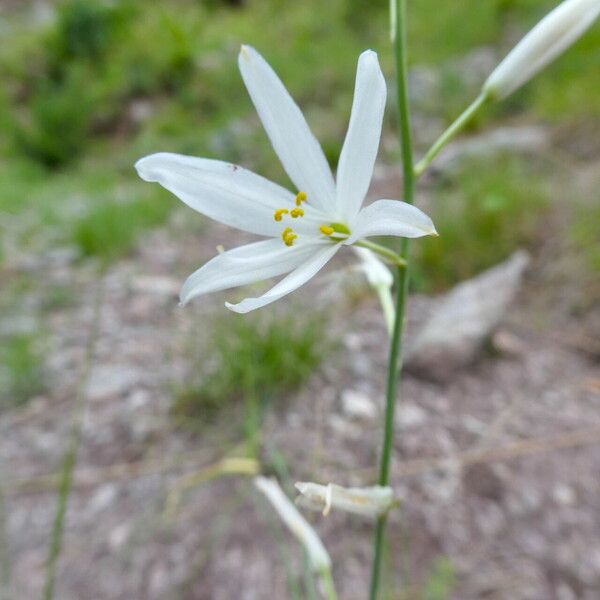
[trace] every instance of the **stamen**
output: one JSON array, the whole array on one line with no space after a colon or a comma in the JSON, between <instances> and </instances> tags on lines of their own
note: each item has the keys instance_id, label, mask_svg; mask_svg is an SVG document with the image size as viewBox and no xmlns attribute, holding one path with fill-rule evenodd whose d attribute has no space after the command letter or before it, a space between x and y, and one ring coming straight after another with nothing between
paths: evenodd
<instances>
[{"instance_id":1,"label":"stamen","mask_svg":"<svg viewBox=\"0 0 600 600\"><path fill-rule=\"evenodd\" d=\"M298 236L298 235L294 233L292 229L290 227L286 227L288 228L285 228L281 235L282 239L286 246L292 246L294 241Z\"/></svg>"},{"instance_id":2,"label":"stamen","mask_svg":"<svg viewBox=\"0 0 600 600\"><path fill-rule=\"evenodd\" d=\"M294 218L303 217L304 215L304 210L300 208L295 208L290 211L290 214L293 219Z\"/></svg>"},{"instance_id":3,"label":"stamen","mask_svg":"<svg viewBox=\"0 0 600 600\"><path fill-rule=\"evenodd\" d=\"M306 192L300 192L296 195L295 202L296 206L300 206L302 203L307 201L307 196Z\"/></svg>"},{"instance_id":4,"label":"stamen","mask_svg":"<svg viewBox=\"0 0 600 600\"><path fill-rule=\"evenodd\" d=\"M279 222L282 221L282 218L284 214L288 214L290 210L283 208L281 208L274 211L274 220Z\"/></svg>"},{"instance_id":5,"label":"stamen","mask_svg":"<svg viewBox=\"0 0 600 600\"><path fill-rule=\"evenodd\" d=\"M324 235L329 236L334 233L335 229L332 227L325 225L321 225L319 228L319 229Z\"/></svg>"}]
</instances>

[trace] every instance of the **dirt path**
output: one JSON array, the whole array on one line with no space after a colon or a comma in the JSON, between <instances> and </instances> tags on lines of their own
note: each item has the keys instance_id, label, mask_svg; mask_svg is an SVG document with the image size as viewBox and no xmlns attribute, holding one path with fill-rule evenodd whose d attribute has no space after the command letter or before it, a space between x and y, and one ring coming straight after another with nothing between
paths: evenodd
<instances>
[{"instance_id":1,"label":"dirt path","mask_svg":"<svg viewBox=\"0 0 600 600\"><path fill-rule=\"evenodd\" d=\"M53 383L48 393L21 409L4 414L0 426L0 453L12 582L15 598L39 598L55 505L54 478L66 447L87 341L93 327L95 298L99 297L99 322L89 381L85 385L85 418L74 489L69 504L64 551L59 563L57 598L110 600L139 598L250 599L288 597L284 561L297 568L299 555L244 479L219 480L188 491L171 518L165 518L165 501L181 475L205 468L223 455L227 442L214 436L193 439L173 430L168 416L170 383L185 374L185 337L219 309L221 299L210 299L184 311L176 307L177 284L199 248L195 235L180 235L176 226L151 234L133 261L119 264L97 279L90 268L72 272L71 284L81 291L77 308L51 313L47 323L52 333L47 363ZM423 583L456 577L451 597L462 600L485 598L520 600L595 598L600 597L600 371L592 356L570 341L568 327L549 335L529 326L533 301L527 287L501 331L510 351L485 358L444 387L407 377L398 412L393 484L404 504L392 517L391 556L397 588L421 590ZM264 430L266 463L274 448L284 456L293 478L359 484L372 481L385 369L385 331L374 304L365 301L352 313L341 300L331 334L342 334L343 348L313 377L307 389L290 398L268 417ZM334 559L336 580L343 599L364 598L368 570L370 526L339 514L314 519ZM430 300L412 298L410 327L415 330ZM357 393L371 409L361 416L348 409L343 397ZM217 227L203 233L202 249L216 246L222 232ZM310 299L326 288L317 281L302 294ZM59 266L46 277L63 277ZM445 556L451 566L439 573Z\"/></svg>"}]
</instances>

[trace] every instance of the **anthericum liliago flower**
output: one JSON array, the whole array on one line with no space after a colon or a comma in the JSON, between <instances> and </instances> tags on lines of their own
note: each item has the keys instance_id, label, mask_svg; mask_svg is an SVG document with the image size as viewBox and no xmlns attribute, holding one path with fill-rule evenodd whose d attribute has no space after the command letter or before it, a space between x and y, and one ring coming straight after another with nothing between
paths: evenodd
<instances>
[{"instance_id":1,"label":"anthericum liliago flower","mask_svg":"<svg viewBox=\"0 0 600 600\"><path fill-rule=\"evenodd\" d=\"M143 180L159 183L197 211L224 224L270 238L222 252L190 276L182 288L180 298L184 304L196 296L257 282L290 273L263 295L225 306L236 312L245 313L273 302L295 290L310 279L344 246L358 243L364 238L384 235L414 237L437 234L431 219L416 207L398 200L380 199L362 209L362 204L370 183L379 143L386 98L386 86L375 51L365 51L359 58L350 123L340 157L335 181L321 147L309 128L301 112L274 71L257 51L248 46L242 46L239 56L239 67L246 86L274 149L297 190L293 193L239 166L225 162L159 152L141 159L135 165Z\"/></svg>"}]
</instances>

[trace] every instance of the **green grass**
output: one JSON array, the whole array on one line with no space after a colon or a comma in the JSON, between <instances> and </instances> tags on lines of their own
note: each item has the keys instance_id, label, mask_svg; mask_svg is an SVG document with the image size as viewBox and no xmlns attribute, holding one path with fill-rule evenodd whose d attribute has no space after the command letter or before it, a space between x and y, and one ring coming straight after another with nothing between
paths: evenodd
<instances>
[{"instance_id":1,"label":"green grass","mask_svg":"<svg viewBox=\"0 0 600 600\"><path fill-rule=\"evenodd\" d=\"M0 61L0 211L18 214L29 211L31 218L15 227L24 248L38 235L60 243L74 241L85 256L98 256L104 261L116 260L129 251L142 230L162 223L166 217L165 196L157 196L152 187L138 180L131 166L137 157L163 149L239 162L283 183L288 182L258 121L238 73L236 58L240 42L253 44L269 59L305 112L333 166L337 162L351 104L356 57L367 46L378 50L384 71L391 79L393 67L387 20L387 3L372 3L365 0L307 0L298 4L274 0L248 0L241 9L219 1L170 0L159 5L136 0L108 3L97 0L67 0L59 4L57 21L38 26L8 13ZM510 48L511 44L555 4L553 0L460 0L450 3L427 0L409 5L410 63L430 67L437 79L434 93L415 102L415 108L449 123L473 97L480 82L467 80L459 59L467 53L486 45L494 48L499 60ZM599 117L600 83L593 70L600 53L600 29L596 26L555 64L507 102L484 113L474 126L516 111L562 123ZM132 116L138 102L147 103L149 113L140 121ZM397 149L382 150L381 159L397 159ZM388 111L387 127L394 127L394 111ZM48 226L56 228L56 234L47 236ZM115 227L113 244L108 232Z\"/></svg>"},{"instance_id":2,"label":"green grass","mask_svg":"<svg viewBox=\"0 0 600 600\"><path fill-rule=\"evenodd\" d=\"M456 571L454 566L450 560L446 557L440 557L434 563L423 586L423 592L422 596L423 600L447 600L450 596L456 584Z\"/></svg>"},{"instance_id":3,"label":"green grass","mask_svg":"<svg viewBox=\"0 0 600 600\"><path fill-rule=\"evenodd\" d=\"M575 246L584 258L590 270L596 273L600 273L600 206L588 207L578 209L574 222L570 229L569 235L571 243Z\"/></svg>"},{"instance_id":4,"label":"green grass","mask_svg":"<svg viewBox=\"0 0 600 600\"><path fill-rule=\"evenodd\" d=\"M414 245L417 258L414 277L417 287L427 290L439 290L447 288L456 282L469 278L503 260L518 248L532 245L543 226L544 210L547 205L547 189L543 182L548 180L548 172L540 166L530 165L519 158L507 156L469 161L452 181L442 181L434 190L434 201L430 210L440 236L436 238L425 239Z\"/></svg>"},{"instance_id":5,"label":"green grass","mask_svg":"<svg viewBox=\"0 0 600 600\"><path fill-rule=\"evenodd\" d=\"M34 396L42 392L44 388L44 380L41 341L40 336L33 334L16 334L4 337L1 341L0 348L0 409L7 409L21 406Z\"/></svg>"},{"instance_id":6,"label":"green grass","mask_svg":"<svg viewBox=\"0 0 600 600\"><path fill-rule=\"evenodd\" d=\"M72 232L72 242L77 246L84 257L96 257L108 263L130 252L134 246L141 232L149 228L162 224L170 212L171 204L165 201L157 201L155 196L147 198L142 198L127 202L118 202L112 201L99 203L93 206L87 214L75 223Z\"/></svg>"},{"instance_id":7,"label":"green grass","mask_svg":"<svg viewBox=\"0 0 600 600\"><path fill-rule=\"evenodd\" d=\"M249 400L262 404L300 387L310 378L332 346L331 340L324 340L322 334L324 319L321 315L300 315L274 316L267 313L263 315L240 316L228 314L214 322L211 336L192 366L190 379L183 385L175 389L172 413L176 423L186 428L194 429L215 422L224 409L229 409ZM257 415L246 415L254 419Z\"/></svg>"}]
</instances>

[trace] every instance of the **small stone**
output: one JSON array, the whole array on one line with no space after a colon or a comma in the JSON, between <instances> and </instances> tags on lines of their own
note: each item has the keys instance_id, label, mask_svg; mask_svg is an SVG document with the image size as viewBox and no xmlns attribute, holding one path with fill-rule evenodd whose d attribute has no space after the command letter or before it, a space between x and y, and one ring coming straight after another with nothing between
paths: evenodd
<instances>
[{"instance_id":1,"label":"small stone","mask_svg":"<svg viewBox=\"0 0 600 600\"><path fill-rule=\"evenodd\" d=\"M492 335L492 345L495 351L503 355L516 358L525 354L527 350L526 346L520 338L513 334L507 331L499 330Z\"/></svg>"},{"instance_id":2,"label":"small stone","mask_svg":"<svg viewBox=\"0 0 600 600\"><path fill-rule=\"evenodd\" d=\"M117 487L113 484L105 484L97 490L91 499L88 506L91 512L95 513L103 511L111 505L117 496Z\"/></svg>"},{"instance_id":3,"label":"small stone","mask_svg":"<svg viewBox=\"0 0 600 600\"><path fill-rule=\"evenodd\" d=\"M98 401L125 395L134 385L140 381L140 374L134 367L125 365L100 365L94 368L87 385L87 396L90 401Z\"/></svg>"},{"instance_id":4,"label":"small stone","mask_svg":"<svg viewBox=\"0 0 600 600\"><path fill-rule=\"evenodd\" d=\"M174 279L168 277L152 276L138 276L133 281L132 287L135 291L154 295L165 296L177 296L180 289L180 282Z\"/></svg>"},{"instance_id":5,"label":"small stone","mask_svg":"<svg viewBox=\"0 0 600 600\"><path fill-rule=\"evenodd\" d=\"M342 392L341 400L343 412L351 418L370 420L375 418L377 413L377 409L375 404L372 399L365 394L356 390L349 389Z\"/></svg>"},{"instance_id":6,"label":"small stone","mask_svg":"<svg viewBox=\"0 0 600 600\"><path fill-rule=\"evenodd\" d=\"M555 502L562 505L567 506L573 505L576 501L576 494L573 488L564 484L560 484L555 486L552 493L553 498Z\"/></svg>"},{"instance_id":7,"label":"small stone","mask_svg":"<svg viewBox=\"0 0 600 600\"><path fill-rule=\"evenodd\" d=\"M112 551L116 551L123 547L129 538L130 534L130 525L127 523L122 523L111 530L108 536L108 544Z\"/></svg>"},{"instance_id":8,"label":"small stone","mask_svg":"<svg viewBox=\"0 0 600 600\"><path fill-rule=\"evenodd\" d=\"M402 429L409 429L418 427L424 424L427 419L427 414L420 406L410 403L400 403L396 409L396 416L395 420L398 427Z\"/></svg>"}]
</instances>

